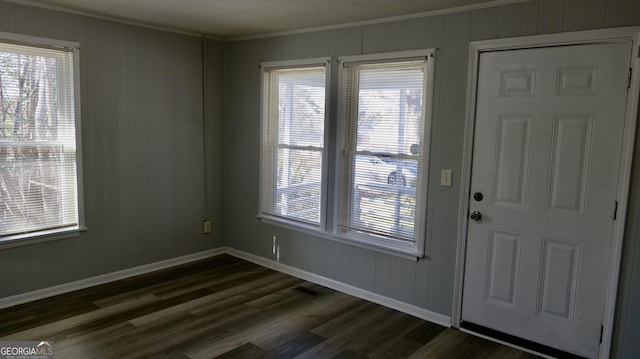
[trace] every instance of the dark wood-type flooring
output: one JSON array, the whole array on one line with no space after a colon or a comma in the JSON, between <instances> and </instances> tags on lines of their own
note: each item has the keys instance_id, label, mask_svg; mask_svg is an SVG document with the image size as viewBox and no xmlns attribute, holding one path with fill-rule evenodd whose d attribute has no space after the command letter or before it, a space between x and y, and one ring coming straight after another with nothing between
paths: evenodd
<instances>
[{"instance_id":1,"label":"dark wood-type flooring","mask_svg":"<svg viewBox=\"0 0 640 359\"><path fill-rule=\"evenodd\" d=\"M529 354L415 318L409 315L226 255L216 257L0 310L0 340L53 340L56 358L341 358L535 358Z\"/></svg>"}]
</instances>

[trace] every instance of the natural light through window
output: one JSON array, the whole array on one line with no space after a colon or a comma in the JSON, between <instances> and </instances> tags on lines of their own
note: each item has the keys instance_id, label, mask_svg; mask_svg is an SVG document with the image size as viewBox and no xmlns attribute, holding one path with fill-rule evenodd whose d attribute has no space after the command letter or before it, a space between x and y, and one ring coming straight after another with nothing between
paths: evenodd
<instances>
[{"instance_id":1,"label":"natural light through window","mask_svg":"<svg viewBox=\"0 0 640 359\"><path fill-rule=\"evenodd\" d=\"M427 83L429 66L427 55L419 58L401 59L375 59L360 61L342 60L342 70L344 130L340 185L338 233L344 237L392 248L404 248L409 252L419 252L424 236L424 219L426 207L426 165L428 124L425 113L431 110Z\"/></svg>"},{"instance_id":2,"label":"natural light through window","mask_svg":"<svg viewBox=\"0 0 640 359\"><path fill-rule=\"evenodd\" d=\"M338 82L330 86L330 59L326 58L262 63L261 193L259 217L266 222L313 234L325 238L403 256L418 257L424 255L426 225L427 187L435 49L426 49L387 53L340 57ZM328 92L331 87L338 89L337 101L332 102Z\"/></svg>"},{"instance_id":3,"label":"natural light through window","mask_svg":"<svg viewBox=\"0 0 640 359\"><path fill-rule=\"evenodd\" d=\"M78 228L80 224L77 169L78 151L76 132L76 109L74 79L74 49L37 47L0 42L0 239L9 239L19 236Z\"/></svg>"},{"instance_id":4,"label":"natural light through window","mask_svg":"<svg viewBox=\"0 0 640 359\"><path fill-rule=\"evenodd\" d=\"M313 65L272 66L265 64L263 75L263 143L262 200L261 211L263 215L273 216L319 227L321 222L323 195L323 170L325 133L326 61Z\"/></svg>"}]
</instances>

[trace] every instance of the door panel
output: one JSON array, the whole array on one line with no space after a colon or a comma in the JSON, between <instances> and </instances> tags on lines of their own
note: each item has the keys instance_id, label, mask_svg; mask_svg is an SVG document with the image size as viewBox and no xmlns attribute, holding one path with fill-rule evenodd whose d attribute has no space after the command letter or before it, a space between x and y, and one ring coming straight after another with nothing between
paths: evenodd
<instances>
[{"instance_id":1,"label":"door panel","mask_svg":"<svg viewBox=\"0 0 640 359\"><path fill-rule=\"evenodd\" d=\"M567 46L481 53L479 68L471 193L482 192L484 200L470 199L470 211L480 211L482 220L469 220L463 300L462 320L582 356L596 357L598 352L612 228L617 188L626 100L626 80L631 50L629 43Z\"/></svg>"},{"instance_id":2,"label":"door panel","mask_svg":"<svg viewBox=\"0 0 640 359\"><path fill-rule=\"evenodd\" d=\"M519 265L520 251L520 234L491 230L489 257L488 261L489 265L488 272L487 300L495 304L504 305L511 307L515 307L516 290L518 286Z\"/></svg>"},{"instance_id":3,"label":"door panel","mask_svg":"<svg viewBox=\"0 0 640 359\"><path fill-rule=\"evenodd\" d=\"M495 177L494 194L495 192L494 204L503 206L524 207L524 198L526 186L529 151L529 140L531 117L530 115L517 114L508 114L500 117L498 125L499 133L497 136L498 145L497 172Z\"/></svg>"},{"instance_id":4,"label":"door panel","mask_svg":"<svg viewBox=\"0 0 640 359\"><path fill-rule=\"evenodd\" d=\"M576 243L565 242L557 239L546 238L543 240L542 277L542 283L539 291L538 306L538 312L542 315L548 316L549 318L571 323L573 322L573 314L575 310L575 301L577 278L577 272L580 262L580 245Z\"/></svg>"},{"instance_id":5,"label":"door panel","mask_svg":"<svg viewBox=\"0 0 640 359\"><path fill-rule=\"evenodd\" d=\"M556 115L553 130L553 144L551 164L551 182L549 188L549 209L568 214L583 216L586 192L586 185L588 165L590 163L591 131L593 116L589 115Z\"/></svg>"}]
</instances>

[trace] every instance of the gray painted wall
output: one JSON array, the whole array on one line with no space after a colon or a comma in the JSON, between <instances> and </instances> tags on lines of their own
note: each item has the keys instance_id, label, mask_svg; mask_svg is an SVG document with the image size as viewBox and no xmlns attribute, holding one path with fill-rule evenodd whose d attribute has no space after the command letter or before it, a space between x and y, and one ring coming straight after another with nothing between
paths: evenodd
<instances>
[{"instance_id":1,"label":"gray painted wall","mask_svg":"<svg viewBox=\"0 0 640 359\"><path fill-rule=\"evenodd\" d=\"M0 250L0 298L225 245L270 258L273 235L277 236L283 262L290 265L446 315L451 315L464 112L469 41L475 40L619 26L640 25L640 2L636 0L539 0L515 5L398 22L222 44L208 39L206 55L207 114L205 127L202 123L203 50L200 38L152 30L103 20L0 2L0 30L81 42L82 117L86 219L89 230L76 238ZM255 218L258 208L259 100L260 96L259 61L347 55L418 48L439 47L440 56L437 62L433 136L432 173L442 168L454 169L454 188L438 187L432 174L429 207L428 258L417 263L263 224ZM640 205L640 141L639 137L623 262L614 348L617 357L631 358L640 353L640 342L635 339L640 329ZM205 217L214 220L213 234L201 235L200 224ZM332 87L331 130L335 132L337 89ZM338 79L334 68L333 83Z\"/></svg>"},{"instance_id":2,"label":"gray painted wall","mask_svg":"<svg viewBox=\"0 0 640 359\"><path fill-rule=\"evenodd\" d=\"M636 132L635 154L632 177L632 186L629 199L629 204L627 216L627 227L625 233L625 241L623 247L623 256L621 266L621 275L618 293L614 332L614 357L635 358L640 357L640 343L638 335L640 331L640 204L640 131Z\"/></svg>"},{"instance_id":3,"label":"gray painted wall","mask_svg":"<svg viewBox=\"0 0 640 359\"><path fill-rule=\"evenodd\" d=\"M464 129L468 55L469 41L611 27L640 25L640 0L538 0L525 3L411 20L227 43L227 97L225 185L225 241L228 246L272 259L272 239L275 235L280 245L280 262L445 315L451 315L456 248L457 222ZM339 56L432 47L440 48L437 61L428 213L427 258L416 262L359 248L261 223L256 217L258 210L258 193L260 106L260 81L259 62L329 56L335 60ZM620 357L638 356L640 344L634 339L640 329L640 313L637 307L628 303L640 303L640 264L634 264L640 257L638 225L640 218L640 198L635 198L630 216L618 313L626 313L626 318L620 315L616 323L615 353ZM331 93L331 133L335 133L337 94L337 69L334 65ZM454 186L450 188L437 186L437 175L442 168L452 168L454 175ZM640 172L638 164L634 181L634 194L638 197ZM330 152L329 159L334 158L335 153ZM635 152L640 156L640 145Z\"/></svg>"},{"instance_id":4,"label":"gray painted wall","mask_svg":"<svg viewBox=\"0 0 640 359\"><path fill-rule=\"evenodd\" d=\"M81 16L28 7L0 1L0 31L47 37L81 42L81 85L83 169L86 223L88 230L78 237L7 249L0 246L0 298L31 291L221 246L223 242L221 221L223 206L222 154L223 94L223 66L224 44L208 41L208 77L209 86L206 147L207 155L205 168L203 125L203 54L201 38L164 32ZM214 234L201 235L201 223L206 216L215 219ZM203 183L206 172L209 183Z\"/></svg>"}]
</instances>

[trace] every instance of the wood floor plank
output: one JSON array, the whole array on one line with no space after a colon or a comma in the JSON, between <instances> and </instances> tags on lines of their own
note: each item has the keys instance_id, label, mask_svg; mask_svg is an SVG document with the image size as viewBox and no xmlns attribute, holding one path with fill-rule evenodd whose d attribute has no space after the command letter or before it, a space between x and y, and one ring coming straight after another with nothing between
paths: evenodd
<instances>
[{"instance_id":1,"label":"wood floor plank","mask_svg":"<svg viewBox=\"0 0 640 359\"><path fill-rule=\"evenodd\" d=\"M269 349L277 346L288 338L291 331L309 331L323 323L343 315L362 305L363 301L353 297L339 293L333 293L326 296L320 300L316 300L303 311L296 313L291 313L285 317L279 319L274 325L272 329L253 336L251 341L260 347Z\"/></svg>"},{"instance_id":2,"label":"wood floor plank","mask_svg":"<svg viewBox=\"0 0 640 359\"><path fill-rule=\"evenodd\" d=\"M0 310L0 340L53 340L56 358L169 358L173 359L248 358L328 358L342 359L385 358L467 358L530 359L536 356L457 331L429 323L400 312L226 255L221 255L53 297Z\"/></svg>"},{"instance_id":3,"label":"wood floor plank","mask_svg":"<svg viewBox=\"0 0 640 359\"><path fill-rule=\"evenodd\" d=\"M374 305L374 307L363 316L358 316L355 321L350 312L342 317L350 317L352 320L343 321L339 331L313 330L313 332L329 339L299 355L295 358L332 358L340 353L346 348L350 348L353 343L358 341L368 335L368 331L372 328L378 328L385 325L385 319L397 316L399 313L390 309ZM373 303L368 303L354 311L364 308Z\"/></svg>"},{"instance_id":4,"label":"wood floor plank","mask_svg":"<svg viewBox=\"0 0 640 359\"><path fill-rule=\"evenodd\" d=\"M114 357L118 357L120 352L134 352L144 354L147 346L155 346L155 343L163 343L174 342L178 344L201 337L205 340L210 337L214 340L216 336L221 336L224 332L224 324L242 320L245 316L253 314L252 309L241 304L232 306L216 314L200 317L192 315L188 313L187 316L174 317L167 321L158 321L143 327L137 327L127 333L128 337L135 339L135 341L124 343L118 343L117 338L110 342L114 345L121 344L120 350L113 352ZM186 354L187 349L183 350ZM186 347L191 348L187 344Z\"/></svg>"},{"instance_id":5,"label":"wood floor plank","mask_svg":"<svg viewBox=\"0 0 640 359\"><path fill-rule=\"evenodd\" d=\"M423 345L405 338L405 335L420 325L422 321L406 314L401 313L397 320L393 320L391 317L385 318L384 323L376 328L370 328L369 335L365 336L359 341L355 342L349 346L350 349L363 354L369 357L405 357L418 350ZM397 347L400 344L403 348L402 355L398 355ZM394 353L394 356L388 356L387 353ZM393 336L388 334L393 332Z\"/></svg>"},{"instance_id":6,"label":"wood floor plank","mask_svg":"<svg viewBox=\"0 0 640 359\"><path fill-rule=\"evenodd\" d=\"M313 329L313 332L324 337L330 337L341 334L344 328L355 323L357 323L360 318L365 318L371 313L377 312L380 308L373 303L361 301L359 306L351 311L333 319Z\"/></svg>"},{"instance_id":7,"label":"wood floor plank","mask_svg":"<svg viewBox=\"0 0 640 359\"><path fill-rule=\"evenodd\" d=\"M215 359L246 359L248 358L257 359L268 358L267 352L251 343L247 343L242 345L235 349L221 355L215 357Z\"/></svg>"},{"instance_id":8,"label":"wood floor plank","mask_svg":"<svg viewBox=\"0 0 640 359\"><path fill-rule=\"evenodd\" d=\"M453 359L458 359L490 358L498 348L506 348L505 357L510 357L516 352L511 352L511 348L507 348L499 344L452 329L448 329L410 356L410 358L431 358L429 357L441 358L446 356ZM517 350L518 356L525 354Z\"/></svg>"},{"instance_id":9,"label":"wood floor plank","mask_svg":"<svg viewBox=\"0 0 640 359\"><path fill-rule=\"evenodd\" d=\"M266 348L269 357L274 358L291 358L301 353L302 353L326 340L326 339L310 332L306 331L301 332L295 331L291 331L289 334L287 339L280 342L277 346L270 348Z\"/></svg>"},{"instance_id":10,"label":"wood floor plank","mask_svg":"<svg viewBox=\"0 0 640 359\"><path fill-rule=\"evenodd\" d=\"M422 321L419 326L414 329L405 335L403 336L406 338L422 345L426 345L432 340L446 330L446 328L440 325L435 324L430 322Z\"/></svg>"},{"instance_id":11,"label":"wood floor plank","mask_svg":"<svg viewBox=\"0 0 640 359\"><path fill-rule=\"evenodd\" d=\"M367 357L374 359L401 358L405 358L411 355L420 349L422 345L402 337L400 338L395 338L391 341L391 345L384 346L379 350L368 356Z\"/></svg>"},{"instance_id":12,"label":"wood floor plank","mask_svg":"<svg viewBox=\"0 0 640 359\"><path fill-rule=\"evenodd\" d=\"M136 280L128 284L132 287L124 291L117 291L115 295L106 297L93 301L94 304L103 307L119 303L141 294L153 294L160 298L165 299L167 293L172 293L172 295L177 295L195 289L203 288L221 281L230 280L227 274L232 273L242 276L247 276L251 274L246 269L253 269L254 265L240 262L238 263L232 263L222 267L211 268L198 275L190 274L185 277L167 278L164 280ZM200 280L204 281L208 285L204 285ZM223 271L221 274L216 271Z\"/></svg>"},{"instance_id":13,"label":"wood floor plank","mask_svg":"<svg viewBox=\"0 0 640 359\"><path fill-rule=\"evenodd\" d=\"M51 339L57 341L64 339L63 333L69 330L94 322L111 318L115 315L125 311L129 311L137 309L141 309L151 304L160 301L156 296L150 295L134 299L127 302L105 308L100 308L88 313L81 314L67 319L45 324L40 326L36 326L22 331L16 332L6 336L0 337L0 340L38 340L38 338L42 340Z\"/></svg>"},{"instance_id":14,"label":"wood floor plank","mask_svg":"<svg viewBox=\"0 0 640 359\"><path fill-rule=\"evenodd\" d=\"M68 336L74 334L72 333L94 330L110 326L120 322L125 322L134 318L175 306L176 305L198 299L210 293L207 289L203 289L184 294L167 300L162 300L152 295L150 295L158 300L147 304L143 306L117 312L107 317L96 320L89 321L85 323L58 333L55 335L63 335ZM111 306L104 309L115 307Z\"/></svg>"},{"instance_id":15,"label":"wood floor plank","mask_svg":"<svg viewBox=\"0 0 640 359\"><path fill-rule=\"evenodd\" d=\"M61 340L55 341L54 345L56 357L68 359L79 358L89 358L110 357L109 348L104 344L113 338L120 338L131 330L131 324L126 323L120 323L107 327L79 335Z\"/></svg>"},{"instance_id":16,"label":"wood floor plank","mask_svg":"<svg viewBox=\"0 0 640 359\"><path fill-rule=\"evenodd\" d=\"M301 294L292 292L291 297L259 310L243 304L244 309L235 316L230 318L226 317L213 321L208 318L199 318L192 323L180 329L180 333L162 333L148 340L155 342L161 341L150 355L157 356L183 349L189 346L198 350L205 348L213 343L226 348L225 352L243 343L238 343L235 338L248 335L252 332L263 330L280 315L300 307L304 307L307 299ZM135 345L143 347L147 345L147 339L144 338ZM231 341L232 348L227 347ZM207 354L209 358L214 355Z\"/></svg>"},{"instance_id":17,"label":"wood floor plank","mask_svg":"<svg viewBox=\"0 0 640 359\"><path fill-rule=\"evenodd\" d=\"M368 359L368 357L362 354L353 351L349 349L345 350L344 350L337 355L332 358L333 359Z\"/></svg>"},{"instance_id":18,"label":"wood floor plank","mask_svg":"<svg viewBox=\"0 0 640 359\"><path fill-rule=\"evenodd\" d=\"M233 349L237 346L255 338L264 338L280 328L289 328L287 324L289 320L309 311L314 305L324 306L332 302L340 294L336 293L316 298L307 296L299 292L291 291L292 298L259 309L251 308L256 310L259 314L257 319L251 326L242 328L216 342L208 343L194 352L190 352L189 356L193 358L211 358ZM287 311L283 311L282 303L291 302L285 307ZM267 318L258 318L265 315Z\"/></svg>"},{"instance_id":19,"label":"wood floor plank","mask_svg":"<svg viewBox=\"0 0 640 359\"><path fill-rule=\"evenodd\" d=\"M6 308L0 311L0 316L3 320L0 330L0 336L5 336L25 329L30 327L44 324L90 312L98 308L91 303L67 297L63 297L55 304L42 300L18 306L17 308ZM65 308L64 312L59 308Z\"/></svg>"},{"instance_id":20,"label":"wood floor plank","mask_svg":"<svg viewBox=\"0 0 640 359\"><path fill-rule=\"evenodd\" d=\"M249 288L254 288L260 285L259 283L266 280L267 276L260 275L246 278L246 283L215 292L192 301L186 302L166 308L160 311L156 311L145 315L141 315L129 321L136 326L143 326L150 322L154 322L159 319L166 318L176 315L182 315L183 313L190 312L194 315L201 315L204 311L211 310L220 310L220 308L215 306L212 308L211 303L219 302L244 292ZM265 275L279 277L277 273L272 272L270 273L266 272ZM249 300L256 297L248 295L244 297Z\"/></svg>"},{"instance_id":21,"label":"wood floor plank","mask_svg":"<svg viewBox=\"0 0 640 359\"><path fill-rule=\"evenodd\" d=\"M201 275L178 279L172 286L164 286L153 291L153 294L164 299L200 288L208 288L212 290L218 285L228 282L237 281L243 281L243 279L255 275L268 275L274 272L265 268L254 265L250 266L236 265L225 267L223 271L217 269L213 269Z\"/></svg>"}]
</instances>

